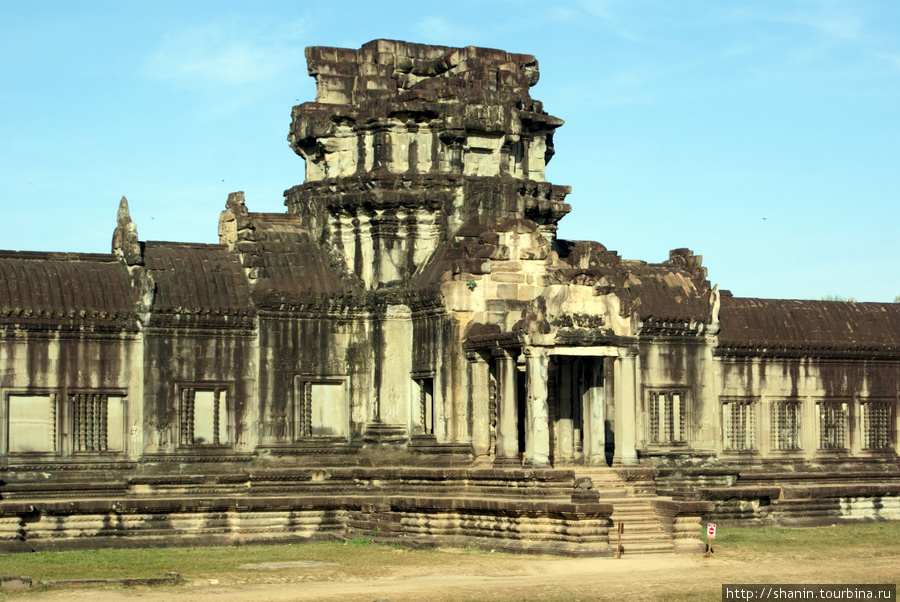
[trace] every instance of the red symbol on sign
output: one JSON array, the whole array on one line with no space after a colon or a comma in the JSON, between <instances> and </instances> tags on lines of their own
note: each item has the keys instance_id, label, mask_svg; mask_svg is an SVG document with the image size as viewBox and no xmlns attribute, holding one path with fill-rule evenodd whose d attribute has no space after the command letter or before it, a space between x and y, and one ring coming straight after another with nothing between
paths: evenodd
<instances>
[{"instance_id":1,"label":"red symbol on sign","mask_svg":"<svg viewBox=\"0 0 900 602\"><path fill-rule=\"evenodd\" d=\"M707 526L707 535L708 539L714 539L716 535L716 524L714 523L708 523Z\"/></svg>"}]
</instances>

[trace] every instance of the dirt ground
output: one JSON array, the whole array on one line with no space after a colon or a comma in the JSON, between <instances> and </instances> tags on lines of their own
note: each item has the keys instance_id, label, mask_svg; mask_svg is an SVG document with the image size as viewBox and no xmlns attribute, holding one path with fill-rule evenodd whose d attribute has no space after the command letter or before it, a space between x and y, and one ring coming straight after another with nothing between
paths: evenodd
<instances>
[{"instance_id":1,"label":"dirt ground","mask_svg":"<svg viewBox=\"0 0 900 602\"><path fill-rule=\"evenodd\" d=\"M257 602L299 600L383 601L434 600L720 600L722 583L821 584L867 583L897 583L900 578L900 545L897 550L870 555L857 553L825 558L816 553L750 554L720 550L710 559L699 554L687 556L636 556L619 559L562 559L553 557L497 555L489 553L448 553L446 566L405 568L402 555L416 552L397 550L396 563L384 577L366 580L313 566L225 573L217 579L189 580L175 587L95 589L58 589L28 593L21 600L88 600L95 602L118 600L164 601L176 600Z\"/></svg>"}]
</instances>

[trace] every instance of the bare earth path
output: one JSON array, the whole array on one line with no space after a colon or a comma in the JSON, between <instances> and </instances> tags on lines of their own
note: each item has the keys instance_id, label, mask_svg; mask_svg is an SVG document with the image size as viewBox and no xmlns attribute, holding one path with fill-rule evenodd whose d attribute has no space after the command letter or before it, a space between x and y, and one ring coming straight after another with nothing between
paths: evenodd
<instances>
[{"instance_id":1,"label":"bare earth path","mask_svg":"<svg viewBox=\"0 0 900 602\"><path fill-rule=\"evenodd\" d=\"M900 577L900 546L895 550L878 550L871 553L822 558L815 550L782 556L767 553L751 554L722 550L709 560L700 556L651 556L616 559L571 559L448 552L445 566L407 568L403 563L404 555L416 553L397 549L396 561L382 577L368 580L314 567L225 573L218 579L191 580L177 587L67 590L51 590L27 595L28 600L89 600L96 602L115 600L167 601L171 600L236 601L340 600L344 601L465 600L720 600L721 583L896 583Z\"/></svg>"}]
</instances>

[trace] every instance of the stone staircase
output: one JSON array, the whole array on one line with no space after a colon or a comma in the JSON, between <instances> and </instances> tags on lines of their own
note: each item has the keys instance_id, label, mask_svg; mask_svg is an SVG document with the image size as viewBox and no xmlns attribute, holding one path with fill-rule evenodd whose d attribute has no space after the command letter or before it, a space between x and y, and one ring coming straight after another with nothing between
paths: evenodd
<instances>
[{"instance_id":1,"label":"stone staircase","mask_svg":"<svg viewBox=\"0 0 900 602\"><path fill-rule=\"evenodd\" d=\"M675 546L671 536L664 529L654 508L654 503L661 499L668 500L655 494L651 478L649 482L639 475L635 480L623 476L616 468L604 469L580 469L576 471L577 477L590 477L600 496L600 501L614 505L614 511L611 517L612 525L609 532L610 546L615 549L619 542L618 528L622 525L621 543L623 556L641 554L671 554L675 552Z\"/></svg>"},{"instance_id":2,"label":"stone staircase","mask_svg":"<svg viewBox=\"0 0 900 602\"><path fill-rule=\"evenodd\" d=\"M610 546L618 545L618 524L622 524L622 533L621 542L623 555L646 554L663 554L674 553L675 549L672 539L662 528L649 499L632 497L623 498L600 498L613 504L615 509L611 517L614 526L610 531Z\"/></svg>"}]
</instances>

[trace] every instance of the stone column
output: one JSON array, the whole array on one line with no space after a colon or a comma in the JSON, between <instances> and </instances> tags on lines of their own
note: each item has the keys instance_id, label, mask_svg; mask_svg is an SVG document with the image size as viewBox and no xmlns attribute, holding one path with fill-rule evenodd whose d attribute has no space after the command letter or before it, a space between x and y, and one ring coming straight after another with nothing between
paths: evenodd
<instances>
[{"instance_id":1,"label":"stone column","mask_svg":"<svg viewBox=\"0 0 900 602\"><path fill-rule=\"evenodd\" d=\"M467 353L469 376L469 387L470 405L472 413L472 435L473 453L476 458L487 456L489 452L490 441L489 388L489 364L481 353L473 351Z\"/></svg>"},{"instance_id":2,"label":"stone column","mask_svg":"<svg viewBox=\"0 0 900 602\"><path fill-rule=\"evenodd\" d=\"M800 432L801 440L801 444L804 450L804 456L808 459L813 459L817 449L817 435L819 427L818 413L817 412L818 408L815 400L807 396L802 398L803 400L801 408L801 427ZM720 447L722 437L718 438ZM724 426L723 424L720 428L720 432Z\"/></svg>"},{"instance_id":3,"label":"stone column","mask_svg":"<svg viewBox=\"0 0 900 602\"><path fill-rule=\"evenodd\" d=\"M637 407L636 390L636 364L635 360L636 350L621 347L615 366L615 444L614 465L637 465L636 442L636 411Z\"/></svg>"},{"instance_id":4,"label":"stone column","mask_svg":"<svg viewBox=\"0 0 900 602\"><path fill-rule=\"evenodd\" d=\"M585 456L585 425L587 420L585 403L584 360L580 357L573 360L572 383L572 401L573 423L574 427L573 431L574 461L577 463L583 463Z\"/></svg>"},{"instance_id":5,"label":"stone column","mask_svg":"<svg viewBox=\"0 0 900 602\"><path fill-rule=\"evenodd\" d=\"M496 350L495 355L498 366L499 389L498 393L499 413L497 428L497 448L496 453L497 461L501 463L518 463L516 384L517 371L515 357L507 350Z\"/></svg>"},{"instance_id":6,"label":"stone column","mask_svg":"<svg viewBox=\"0 0 900 602\"><path fill-rule=\"evenodd\" d=\"M604 358L597 358L591 360L587 366L586 375L586 380L584 419L584 450L586 464L601 466L606 466L605 449L606 440L605 423L605 398L603 386L603 366Z\"/></svg>"},{"instance_id":7,"label":"stone column","mask_svg":"<svg viewBox=\"0 0 900 602\"><path fill-rule=\"evenodd\" d=\"M411 389L412 381L410 377L412 366L411 350L413 345L413 332L410 308L405 305L391 305L386 308L384 317L380 322L382 347L378 350L376 358L380 358L380 375L377 418L386 423L408 425L410 421L409 416L409 403L412 393ZM395 352L402 349L407 350L404 354Z\"/></svg>"},{"instance_id":8,"label":"stone column","mask_svg":"<svg viewBox=\"0 0 900 602\"><path fill-rule=\"evenodd\" d=\"M573 377L573 357L561 356L558 364L557 407L555 464L572 464L574 460L574 431L573 416L574 412Z\"/></svg>"},{"instance_id":9,"label":"stone column","mask_svg":"<svg viewBox=\"0 0 900 602\"><path fill-rule=\"evenodd\" d=\"M548 374L549 356L546 348L533 347L525 349L526 361L527 402L525 463L530 466L539 467L546 467L550 465L548 386Z\"/></svg>"}]
</instances>

